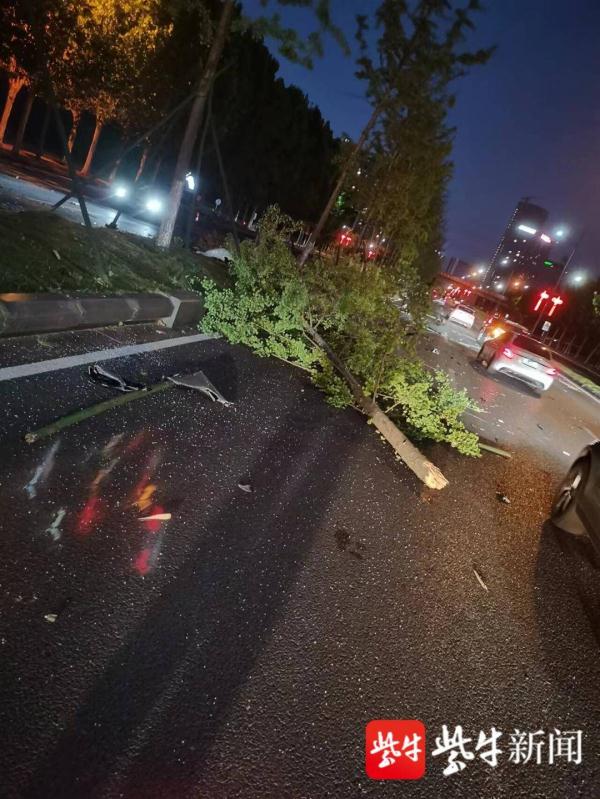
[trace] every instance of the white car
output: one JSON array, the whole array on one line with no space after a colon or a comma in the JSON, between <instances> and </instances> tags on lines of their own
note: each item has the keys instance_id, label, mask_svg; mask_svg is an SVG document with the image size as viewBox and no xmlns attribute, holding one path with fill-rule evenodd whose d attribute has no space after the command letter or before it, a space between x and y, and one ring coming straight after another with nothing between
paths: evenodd
<instances>
[{"instance_id":1,"label":"white car","mask_svg":"<svg viewBox=\"0 0 600 799\"><path fill-rule=\"evenodd\" d=\"M449 320L470 329L472 328L475 321L475 313L471 307L460 304L453 309L449 315Z\"/></svg>"},{"instance_id":2,"label":"white car","mask_svg":"<svg viewBox=\"0 0 600 799\"><path fill-rule=\"evenodd\" d=\"M490 372L503 373L526 383L541 392L546 391L552 386L557 370L549 349L539 342L528 336L520 334L508 333L498 338L486 341L477 355L477 359Z\"/></svg>"}]
</instances>

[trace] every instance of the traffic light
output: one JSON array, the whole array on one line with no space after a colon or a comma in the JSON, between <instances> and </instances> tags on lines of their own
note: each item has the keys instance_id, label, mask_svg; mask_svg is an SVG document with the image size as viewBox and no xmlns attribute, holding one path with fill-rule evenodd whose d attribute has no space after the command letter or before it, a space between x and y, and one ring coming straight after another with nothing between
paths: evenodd
<instances>
[{"instance_id":1,"label":"traffic light","mask_svg":"<svg viewBox=\"0 0 600 799\"><path fill-rule=\"evenodd\" d=\"M542 303L543 302L548 299L550 295L544 290L540 294L538 301L534 308L534 311L538 311Z\"/></svg>"},{"instance_id":2,"label":"traffic light","mask_svg":"<svg viewBox=\"0 0 600 799\"><path fill-rule=\"evenodd\" d=\"M559 296L556 296L552 298L552 307L548 313L548 317L552 316L558 306L564 304L564 300Z\"/></svg>"}]
</instances>

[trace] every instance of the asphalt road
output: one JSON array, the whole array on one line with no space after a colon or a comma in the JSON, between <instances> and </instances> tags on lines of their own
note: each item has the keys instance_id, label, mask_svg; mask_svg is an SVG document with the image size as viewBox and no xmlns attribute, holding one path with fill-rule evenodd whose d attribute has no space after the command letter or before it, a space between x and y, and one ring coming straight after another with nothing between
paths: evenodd
<instances>
[{"instance_id":1,"label":"asphalt road","mask_svg":"<svg viewBox=\"0 0 600 799\"><path fill-rule=\"evenodd\" d=\"M438 325L432 318L428 328L429 334L422 339L419 349L421 356L433 367L439 366L450 374L456 387L465 389L480 407L479 411L469 412L466 421L467 426L487 441L512 451L528 452L539 464L562 473L585 445L600 438L600 402L559 373L549 391L540 395L523 383L504 375L490 375L475 359L481 345L476 341L476 333L447 320Z\"/></svg>"},{"instance_id":2,"label":"asphalt road","mask_svg":"<svg viewBox=\"0 0 600 799\"><path fill-rule=\"evenodd\" d=\"M558 799L598 796L600 777L600 575L585 544L556 535L545 521L552 491L565 459L552 441L540 452L528 440L525 419L534 427L532 399L501 386L494 398L512 431L514 459L467 460L440 446L429 452L451 481L447 490L435 494L423 489L356 413L331 410L300 373L216 340L104 364L131 377L156 382L165 374L202 369L235 406L228 408L175 388L90 419L45 442L25 445L23 434L65 413L113 395L110 390L89 382L82 367L0 383L3 419L0 477L1 604L0 763L3 796L48 799L239 797L265 799L381 796ZM371 781L364 774L365 723L377 718L422 719L427 728L427 774L412 783ZM582 763L508 763L508 738L514 730L582 730ZM501 729L503 754L496 769L476 756L459 774L443 777L447 759L430 755L444 723L476 740L480 730ZM65 336L0 345L0 360L51 358L67 348ZM468 351L437 336L437 347L458 378L468 365ZM87 347L117 343L132 332L110 330L88 335ZM582 398L557 391L554 401L567 417ZM545 422L561 415L536 402ZM472 371L473 385L484 392L487 379ZM157 514L172 514L170 519L141 520ZM136 339L160 336L148 329Z\"/></svg>"}]
</instances>

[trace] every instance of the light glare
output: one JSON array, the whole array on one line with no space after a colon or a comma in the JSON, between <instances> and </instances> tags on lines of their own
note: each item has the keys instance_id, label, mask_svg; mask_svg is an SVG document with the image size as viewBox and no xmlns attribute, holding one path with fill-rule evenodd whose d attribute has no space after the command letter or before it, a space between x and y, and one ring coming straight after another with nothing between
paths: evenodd
<instances>
[{"instance_id":1,"label":"light glare","mask_svg":"<svg viewBox=\"0 0 600 799\"><path fill-rule=\"evenodd\" d=\"M147 200L146 205L147 210L153 213L159 213L162 209L162 202L160 199L152 197Z\"/></svg>"}]
</instances>

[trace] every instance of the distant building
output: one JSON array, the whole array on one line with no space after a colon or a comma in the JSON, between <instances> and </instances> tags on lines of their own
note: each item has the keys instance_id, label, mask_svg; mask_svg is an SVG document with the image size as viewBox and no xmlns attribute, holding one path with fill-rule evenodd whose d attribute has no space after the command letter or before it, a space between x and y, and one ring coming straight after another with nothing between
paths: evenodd
<instances>
[{"instance_id":1,"label":"distant building","mask_svg":"<svg viewBox=\"0 0 600 799\"><path fill-rule=\"evenodd\" d=\"M474 269L474 265L456 257L450 257L445 270L446 274L455 275L461 278L467 277Z\"/></svg>"},{"instance_id":2,"label":"distant building","mask_svg":"<svg viewBox=\"0 0 600 799\"><path fill-rule=\"evenodd\" d=\"M525 198L519 202L507 224L501 239L492 259L490 267L485 277L484 285L493 290L504 291L516 283L534 286L543 284L552 280L553 264L549 256L553 241L547 230L548 211Z\"/></svg>"}]
</instances>

